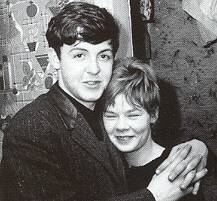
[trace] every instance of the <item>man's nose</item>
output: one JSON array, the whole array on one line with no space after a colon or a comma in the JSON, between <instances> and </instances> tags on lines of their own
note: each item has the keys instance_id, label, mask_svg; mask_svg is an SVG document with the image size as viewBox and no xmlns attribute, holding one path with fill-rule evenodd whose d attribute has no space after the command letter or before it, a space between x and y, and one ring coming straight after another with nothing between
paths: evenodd
<instances>
[{"instance_id":1,"label":"man's nose","mask_svg":"<svg viewBox=\"0 0 217 201\"><path fill-rule=\"evenodd\" d=\"M86 65L88 65L87 68L87 72L93 75L95 75L99 73L100 71L99 64L97 60L98 59L93 58L95 59L91 59L89 64Z\"/></svg>"}]
</instances>

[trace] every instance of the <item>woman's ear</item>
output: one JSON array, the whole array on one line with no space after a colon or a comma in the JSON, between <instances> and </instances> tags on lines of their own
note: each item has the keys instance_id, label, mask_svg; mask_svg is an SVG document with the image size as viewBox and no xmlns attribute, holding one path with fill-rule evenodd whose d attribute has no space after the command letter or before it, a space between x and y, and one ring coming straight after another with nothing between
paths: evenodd
<instances>
[{"instance_id":1,"label":"woman's ear","mask_svg":"<svg viewBox=\"0 0 217 201\"><path fill-rule=\"evenodd\" d=\"M151 114L151 118L150 122L154 124L154 122L155 124L157 120L159 115L159 108L158 106L153 114Z\"/></svg>"},{"instance_id":2,"label":"woman's ear","mask_svg":"<svg viewBox=\"0 0 217 201\"><path fill-rule=\"evenodd\" d=\"M48 53L50 64L53 65L56 70L59 70L60 68L60 61L55 50L54 49L50 47L48 50Z\"/></svg>"}]
</instances>

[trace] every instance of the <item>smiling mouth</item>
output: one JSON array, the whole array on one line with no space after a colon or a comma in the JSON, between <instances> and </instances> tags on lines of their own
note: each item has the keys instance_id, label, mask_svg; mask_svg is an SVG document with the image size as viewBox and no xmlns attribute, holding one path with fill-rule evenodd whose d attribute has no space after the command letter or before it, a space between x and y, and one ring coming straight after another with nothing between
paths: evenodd
<instances>
[{"instance_id":1,"label":"smiling mouth","mask_svg":"<svg viewBox=\"0 0 217 201\"><path fill-rule=\"evenodd\" d=\"M100 81L87 81L83 83L90 85L95 85L100 83Z\"/></svg>"},{"instance_id":2,"label":"smiling mouth","mask_svg":"<svg viewBox=\"0 0 217 201\"><path fill-rule=\"evenodd\" d=\"M100 85L101 81L85 81L87 82L83 82L86 86L91 87L98 87Z\"/></svg>"},{"instance_id":3,"label":"smiling mouth","mask_svg":"<svg viewBox=\"0 0 217 201\"><path fill-rule=\"evenodd\" d=\"M84 82L87 83L89 85L95 85L100 83L100 81L87 81L89 82Z\"/></svg>"},{"instance_id":4,"label":"smiling mouth","mask_svg":"<svg viewBox=\"0 0 217 201\"><path fill-rule=\"evenodd\" d=\"M119 140L123 140L123 141L132 139L134 136L117 136L115 137Z\"/></svg>"},{"instance_id":5,"label":"smiling mouth","mask_svg":"<svg viewBox=\"0 0 217 201\"><path fill-rule=\"evenodd\" d=\"M116 136L117 142L120 144L124 145L128 145L134 137L135 136Z\"/></svg>"}]
</instances>

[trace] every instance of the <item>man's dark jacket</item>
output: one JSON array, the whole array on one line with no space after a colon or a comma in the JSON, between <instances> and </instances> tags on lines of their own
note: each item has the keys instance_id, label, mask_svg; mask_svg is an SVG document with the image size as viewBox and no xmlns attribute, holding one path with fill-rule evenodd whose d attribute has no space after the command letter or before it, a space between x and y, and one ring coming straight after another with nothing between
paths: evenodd
<instances>
[{"instance_id":1,"label":"man's dark jacket","mask_svg":"<svg viewBox=\"0 0 217 201\"><path fill-rule=\"evenodd\" d=\"M3 177L1 179L5 200L11 201L16 200L20 201L35 200L46 201L50 200L57 201L67 200L71 201L76 200L118 200L153 201L154 199L151 193L146 189L134 193L128 194L124 168L121 158L105 134L104 141L98 141L90 127L82 116L70 101L59 89L55 84L48 93L40 96L33 102L22 109L15 115L8 128L6 129L3 144L3 157L2 161L3 171Z\"/></svg>"}]
</instances>

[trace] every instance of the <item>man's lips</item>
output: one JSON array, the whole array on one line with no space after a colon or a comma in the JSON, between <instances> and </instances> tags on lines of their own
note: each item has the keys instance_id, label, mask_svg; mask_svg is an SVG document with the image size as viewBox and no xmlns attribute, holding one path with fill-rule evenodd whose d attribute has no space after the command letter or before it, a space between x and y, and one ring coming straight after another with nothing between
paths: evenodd
<instances>
[{"instance_id":1,"label":"man's lips","mask_svg":"<svg viewBox=\"0 0 217 201\"><path fill-rule=\"evenodd\" d=\"M81 82L86 86L89 87L95 87L93 88L98 87L99 87L101 83L101 81L99 80L89 80Z\"/></svg>"},{"instance_id":2,"label":"man's lips","mask_svg":"<svg viewBox=\"0 0 217 201\"><path fill-rule=\"evenodd\" d=\"M95 85L100 83L102 81L86 81L82 83L84 83L90 85Z\"/></svg>"}]
</instances>

